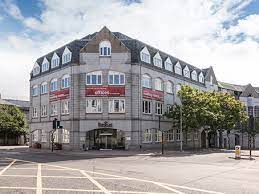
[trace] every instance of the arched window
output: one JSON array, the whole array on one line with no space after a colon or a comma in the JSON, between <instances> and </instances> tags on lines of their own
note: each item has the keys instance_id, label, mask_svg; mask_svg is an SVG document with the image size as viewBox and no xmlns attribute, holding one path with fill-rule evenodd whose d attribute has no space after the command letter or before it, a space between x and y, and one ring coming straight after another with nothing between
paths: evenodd
<instances>
[{"instance_id":1,"label":"arched window","mask_svg":"<svg viewBox=\"0 0 259 194\"><path fill-rule=\"evenodd\" d=\"M102 41L101 43L100 41L99 48L100 56L110 56L111 54L111 43L108 41Z\"/></svg>"},{"instance_id":2,"label":"arched window","mask_svg":"<svg viewBox=\"0 0 259 194\"><path fill-rule=\"evenodd\" d=\"M49 70L49 62L45 56L44 59L42 63L42 72L44 72L48 70Z\"/></svg>"},{"instance_id":3,"label":"arched window","mask_svg":"<svg viewBox=\"0 0 259 194\"><path fill-rule=\"evenodd\" d=\"M197 74L196 70L193 70L191 74L191 76L192 80L198 81L197 80Z\"/></svg>"},{"instance_id":4,"label":"arched window","mask_svg":"<svg viewBox=\"0 0 259 194\"><path fill-rule=\"evenodd\" d=\"M199 82L204 83L204 76L202 72L199 74Z\"/></svg>"},{"instance_id":5,"label":"arched window","mask_svg":"<svg viewBox=\"0 0 259 194\"><path fill-rule=\"evenodd\" d=\"M178 93L181 89L181 84L177 84L176 87L176 95L178 95Z\"/></svg>"},{"instance_id":6,"label":"arched window","mask_svg":"<svg viewBox=\"0 0 259 194\"><path fill-rule=\"evenodd\" d=\"M163 89L163 83L162 79L158 78L156 78L155 81L155 90L157 90L162 91Z\"/></svg>"},{"instance_id":7,"label":"arched window","mask_svg":"<svg viewBox=\"0 0 259 194\"><path fill-rule=\"evenodd\" d=\"M60 60L59 56L55 53L54 53L52 58L51 61L51 68L55 68L55 67L59 66Z\"/></svg>"},{"instance_id":8,"label":"arched window","mask_svg":"<svg viewBox=\"0 0 259 194\"><path fill-rule=\"evenodd\" d=\"M141 51L140 53L140 57L141 61L146 62L144 63L149 63L150 65L150 54L147 48L148 47L144 47Z\"/></svg>"},{"instance_id":9,"label":"arched window","mask_svg":"<svg viewBox=\"0 0 259 194\"><path fill-rule=\"evenodd\" d=\"M32 88L32 96L37 96L38 94L39 88L38 90L38 85L34 85Z\"/></svg>"},{"instance_id":10,"label":"arched window","mask_svg":"<svg viewBox=\"0 0 259 194\"><path fill-rule=\"evenodd\" d=\"M171 93L172 95L173 91L173 83L171 81L167 81L166 86L166 91L167 93Z\"/></svg>"},{"instance_id":11,"label":"arched window","mask_svg":"<svg viewBox=\"0 0 259 194\"><path fill-rule=\"evenodd\" d=\"M144 136L143 134L144 138L144 143L151 143L152 141L152 133L151 129L145 129L144 132Z\"/></svg>"},{"instance_id":12,"label":"arched window","mask_svg":"<svg viewBox=\"0 0 259 194\"><path fill-rule=\"evenodd\" d=\"M182 75L182 68L179 61L178 61L175 66L175 73L179 75Z\"/></svg>"},{"instance_id":13,"label":"arched window","mask_svg":"<svg viewBox=\"0 0 259 194\"><path fill-rule=\"evenodd\" d=\"M142 74L142 86L148 88L152 88L152 83L151 78L148 74L144 74L143 76Z\"/></svg>"},{"instance_id":14,"label":"arched window","mask_svg":"<svg viewBox=\"0 0 259 194\"><path fill-rule=\"evenodd\" d=\"M93 72L87 73L86 78L86 85L102 85L102 72L100 71L97 71Z\"/></svg>"},{"instance_id":15,"label":"arched window","mask_svg":"<svg viewBox=\"0 0 259 194\"><path fill-rule=\"evenodd\" d=\"M50 91L53 92L58 90L58 80L55 78L51 80L50 87Z\"/></svg>"},{"instance_id":16,"label":"arched window","mask_svg":"<svg viewBox=\"0 0 259 194\"><path fill-rule=\"evenodd\" d=\"M186 65L183 71L184 73L184 77L190 78L190 71L187 65Z\"/></svg>"},{"instance_id":17,"label":"arched window","mask_svg":"<svg viewBox=\"0 0 259 194\"><path fill-rule=\"evenodd\" d=\"M173 66L171 61L169 57L168 56L167 61L166 59L164 66L165 64L165 69L172 72L173 70Z\"/></svg>"},{"instance_id":18,"label":"arched window","mask_svg":"<svg viewBox=\"0 0 259 194\"><path fill-rule=\"evenodd\" d=\"M40 72L40 67L36 61L33 67L33 71L32 72L33 76L38 75Z\"/></svg>"},{"instance_id":19,"label":"arched window","mask_svg":"<svg viewBox=\"0 0 259 194\"><path fill-rule=\"evenodd\" d=\"M162 132L160 130L156 129L154 131L154 138L155 142L161 142L162 138Z\"/></svg>"},{"instance_id":20,"label":"arched window","mask_svg":"<svg viewBox=\"0 0 259 194\"><path fill-rule=\"evenodd\" d=\"M63 89L71 87L70 86L70 75L66 74L68 75L64 75L62 78L61 83L61 88Z\"/></svg>"},{"instance_id":21,"label":"arched window","mask_svg":"<svg viewBox=\"0 0 259 194\"><path fill-rule=\"evenodd\" d=\"M153 58L153 62L155 66L162 68L162 60L160 55L158 51L155 56Z\"/></svg>"},{"instance_id":22,"label":"arched window","mask_svg":"<svg viewBox=\"0 0 259 194\"><path fill-rule=\"evenodd\" d=\"M125 74L120 72L113 71L109 71L109 85L125 85Z\"/></svg>"},{"instance_id":23,"label":"arched window","mask_svg":"<svg viewBox=\"0 0 259 194\"><path fill-rule=\"evenodd\" d=\"M41 94L45 94L48 93L48 86L47 82L43 82L41 85Z\"/></svg>"},{"instance_id":24,"label":"arched window","mask_svg":"<svg viewBox=\"0 0 259 194\"><path fill-rule=\"evenodd\" d=\"M65 64L71 61L72 56L72 52L66 47L62 55L62 64Z\"/></svg>"}]
</instances>

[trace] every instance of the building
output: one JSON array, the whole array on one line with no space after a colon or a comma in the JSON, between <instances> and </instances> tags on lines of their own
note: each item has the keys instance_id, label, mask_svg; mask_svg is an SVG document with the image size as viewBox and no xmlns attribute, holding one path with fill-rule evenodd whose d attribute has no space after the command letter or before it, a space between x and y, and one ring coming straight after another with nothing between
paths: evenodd
<instances>
[{"instance_id":1,"label":"building","mask_svg":"<svg viewBox=\"0 0 259 194\"><path fill-rule=\"evenodd\" d=\"M99 31L69 43L37 59L31 72L30 87L30 118L31 144L40 143L43 148L50 148L51 144L50 139L53 126L52 122L56 117L64 128L54 131L55 142L62 145L63 149L127 149L154 148L161 145L161 133L158 129L159 117L175 102L180 102L176 95L182 83L204 91L218 91L218 83L212 68L200 69L140 41L129 37L119 32L112 32L105 27ZM178 147L180 142L180 129L172 129L172 122L161 117L161 129L166 130L166 146L174 148ZM184 147L195 147L206 147L205 133L199 130L193 134L184 134Z\"/></svg>"},{"instance_id":2,"label":"building","mask_svg":"<svg viewBox=\"0 0 259 194\"><path fill-rule=\"evenodd\" d=\"M10 99L1 99L1 94L0 96L0 104L3 104L11 106L16 106L23 112L25 116L27 121L29 121L29 111L30 105L29 101L16 100ZM26 139L24 139L24 136L7 136L7 145L22 145L26 143ZM0 145L6 145L5 142L5 136L0 134Z\"/></svg>"},{"instance_id":3,"label":"building","mask_svg":"<svg viewBox=\"0 0 259 194\"><path fill-rule=\"evenodd\" d=\"M222 92L228 93L235 96L235 98L239 100L245 105L246 109L247 112L249 116L251 115L256 118L255 119L259 118L259 89L258 87L254 87L250 84L246 85L236 85L222 82L218 82L219 91ZM243 130L232 130L229 135L229 140L227 137L226 131L223 136L223 147L227 148L229 143L231 148L232 148L236 145L241 145L242 148L247 148L249 147L248 138L248 134L244 132L241 131ZM259 137L255 135L255 139L252 139L252 144L254 148L258 148L259 146Z\"/></svg>"}]
</instances>

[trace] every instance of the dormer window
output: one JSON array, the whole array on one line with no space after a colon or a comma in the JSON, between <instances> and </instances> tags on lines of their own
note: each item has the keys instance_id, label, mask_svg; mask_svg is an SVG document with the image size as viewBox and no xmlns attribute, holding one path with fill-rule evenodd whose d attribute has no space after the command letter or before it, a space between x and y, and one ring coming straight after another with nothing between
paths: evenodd
<instances>
[{"instance_id":1,"label":"dormer window","mask_svg":"<svg viewBox=\"0 0 259 194\"><path fill-rule=\"evenodd\" d=\"M178 61L175 66L175 73L179 75L182 75L182 68L179 61Z\"/></svg>"},{"instance_id":2,"label":"dormer window","mask_svg":"<svg viewBox=\"0 0 259 194\"><path fill-rule=\"evenodd\" d=\"M100 56L111 56L111 43L108 41L102 41L101 43L100 41L99 48Z\"/></svg>"},{"instance_id":3,"label":"dormer window","mask_svg":"<svg viewBox=\"0 0 259 194\"><path fill-rule=\"evenodd\" d=\"M62 64L65 64L71 61L72 56L72 52L66 47L62 55Z\"/></svg>"},{"instance_id":4,"label":"dormer window","mask_svg":"<svg viewBox=\"0 0 259 194\"><path fill-rule=\"evenodd\" d=\"M54 52L51 62L51 68L54 68L59 66L60 60L59 56L55 53Z\"/></svg>"},{"instance_id":5,"label":"dormer window","mask_svg":"<svg viewBox=\"0 0 259 194\"><path fill-rule=\"evenodd\" d=\"M204 83L204 76L202 72L199 74L199 81L200 83Z\"/></svg>"},{"instance_id":6,"label":"dormer window","mask_svg":"<svg viewBox=\"0 0 259 194\"><path fill-rule=\"evenodd\" d=\"M190 71L187 65L186 65L183 72L184 72L184 77L190 78Z\"/></svg>"},{"instance_id":7,"label":"dormer window","mask_svg":"<svg viewBox=\"0 0 259 194\"><path fill-rule=\"evenodd\" d=\"M167 61L166 59L164 66L165 64L165 69L172 72L173 70L173 66L171 61L169 57L168 56Z\"/></svg>"},{"instance_id":8,"label":"dormer window","mask_svg":"<svg viewBox=\"0 0 259 194\"><path fill-rule=\"evenodd\" d=\"M33 76L38 75L40 72L40 67L37 62L34 64L33 71L32 72Z\"/></svg>"},{"instance_id":9,"label":"dormer window","mask_svg":"<svg viewBox=\"0 0 259 194\"><path fill-rule=\"evenodd\" d=\"M144 63L149 63L150 65L150 54L147 48L148 47L145 47L141 50L140 55L141 61L146 62Z\"/></svg>"},{"instance_id":10,"label":"dormer window","mask_svg":"<svg viewBox=\"0 0 259 194\"><path fill-rule=\"evenodd\" d=\"M42 63L42 72L48 71L49 69L49 62L45 56L44 59Z\"/></svg>"},{"instance_id":11,"label":"dormer window","mask_svg":"<svg viewBox=\"0 0 259 194\"><path fill-rule=\"evenodd\" d=\"M162 60L160 54L157 52L155 56L153 58L153 62L155 66L162 68Z\"/></svg>"},{"instance_id":12,"label":"dormer window","mask_svg":"<svg viewBox=\"0 0 259 194\"><path fill-rule=\"evenodd\" d=\"M192 80L197 81L197 74L196 70L193 70L191 74L191 76Z\"/></svg>"}]
</instances>

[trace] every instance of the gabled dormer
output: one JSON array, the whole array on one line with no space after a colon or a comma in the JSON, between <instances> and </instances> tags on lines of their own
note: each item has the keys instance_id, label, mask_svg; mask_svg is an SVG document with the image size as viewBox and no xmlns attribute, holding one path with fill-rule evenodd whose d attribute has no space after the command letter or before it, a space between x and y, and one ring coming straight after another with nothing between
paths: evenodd
<instances>
[{"instance_id":1,"label":"gabled dormer","mask_svg":"<svg viewBox=\"0 0 259 194\"><path fill-rule=\"evenodd\" d=\"M173 70L173 65L170 58L168 57L165 61L164 63L165 69L172 72Z\"/></svg>"},{"instance_id":2,"label":"gabled dormer","mask_svg":"<svg viewBox=\"0 0 259 194\"><path fill-rule=\"evenodd\" d=\"M197 75L197 74L196 70L193 70L191 74L191 79L195 81L197 81L198 80Z\"/></svg>"},{"instance_id":3,"label":"gabled dormer","mask_svg":"<svg viewBox=\"0 0 259 194\"><path fill-rule=\"evenodd\" d=\"M188 66L186 65L183 71L184 78L185 77L190 78L190 71Z\"/></svg>"},{"instance_id":4,"label":"gabled dormer","mask_svg":"<svg viewBox=\"0 0 259 194\"><path fill-rule=\"evenodd\" d=\"M42 72L44 72L49 70L49 62L45 56L42 63Z\"/></svg>"},{"instance_id":5,"label":"gabled dormer","mask_svg":"<svg viewBox=\"0 0 259 194\"><path fill-rule=\"evenodd\" d=\"M69 47L65 47L64 51L62 55L62 64L65 64L70 62L72 58L72 52L67 48Z\"/></svg>"},{"instance_id":6,"label":"gabled dormer","mask_svg":"<svg viewBox=\"0 0 259 194\"><path fill-rule=\"evenodd\" d=\"M204 83L204 77L203 72L200 72L199 77L200 78L198 78L200 83Z\"/></svg>"},{"instance_id":7,"label":"gabled dormer","mask_svg":"<svg viewBox=\"0 0 259 194\"><path fill-rule=\"evenodd\" d=\"M35 76L39 74L40 72L40 67L38 63L36 61L33 67L32 74L34 76Z\"/></svg>"},{"instance_id":8,"label":"gabled dormer","mask_svg":"<svg viewBox=\"0 0 259 194\"><path fill-rule=\"evenodd\" d=\"M51 68L53 68L58 67L60 63L60 59L58 55L57 55L55 51L54 53L51 60Z\"/></svg>"},{"instance_id":9,"label":"gabled dormer","mask_svg":"<svg viewBox=\"0 0 259 194\"><path fill-rule=\"evenodd\" d=\"M180 62L179 61L175 64L174 69L176 74L181 75L182 75L182 68Z\"/></svg>"},{"instance_id":10,"label":"gabled dormer","mask_svg":"<svg viewBox=\"0 0 259 194\"><path fill-rule=\"evenodd\" d=\"M146 62L144 63L149 63L150 65L150 57L151 59L150 54L147 48L148 47L144 47L140 52L140 57L141 61Z\"/></svg>"},{"instance_id":11,"label":"gabled dormer","mask_svg":"<svg viewBox=\"0 0 259 194\"><path fill-rule=\"evenodd\" d=\"M162 59L158 51L155 56L153 58L153 64L158 67L162 68Z\"/></svg>"}]
</instances>

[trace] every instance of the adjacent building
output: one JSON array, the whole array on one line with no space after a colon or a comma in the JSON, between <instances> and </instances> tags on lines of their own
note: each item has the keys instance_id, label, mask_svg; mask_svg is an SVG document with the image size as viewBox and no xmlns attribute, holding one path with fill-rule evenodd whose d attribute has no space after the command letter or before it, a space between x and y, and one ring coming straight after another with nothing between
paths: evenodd
<instances>
[{"instance_id":1,"label":"adjacent building","mask_svg":"<svg viewBox=\"0 0 259 194\"><path fill-rule=\"evenodd\" d=\"M127 149L154 148L160 145L161 139L161 134L158 121L161 117L160 129L168 131L165 135L166 147L178 147L180 140L180 129L172 129L172 121L162 117L167 108L179 100L176 94L182 84L188 85L203 91L218 91L218 83L212 68L200 69L158 49L121 33L111 31L105 27L99 31L69 43L37 59L31 72L30 87L30 120L31 144L40 143L43 148L50 148L51 133L54 132L55 142L62 145L63 149ZM191 134L184 134L184 147L206 147L206 133L201 129ZM61 121L62 128L53 131L52 121L56 118Z\"/></svg>"}]
</instances>

